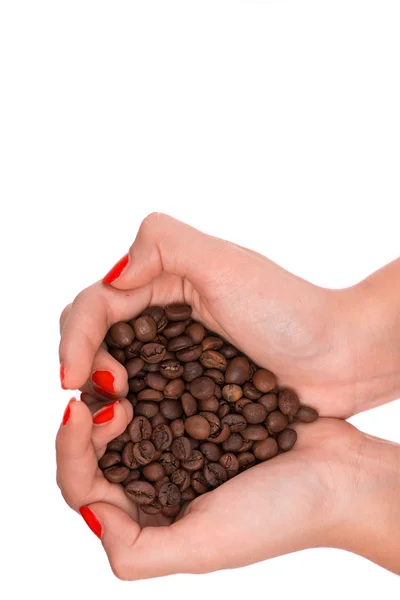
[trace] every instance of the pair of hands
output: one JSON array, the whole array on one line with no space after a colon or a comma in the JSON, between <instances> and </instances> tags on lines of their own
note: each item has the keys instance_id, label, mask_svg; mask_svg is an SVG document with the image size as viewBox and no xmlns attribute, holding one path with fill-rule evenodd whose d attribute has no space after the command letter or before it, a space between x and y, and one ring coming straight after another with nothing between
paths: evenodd
<instances>
[{"instance_id":1,"label":"pair of hands","mask_svg":"<svg viewBox=\"0 0 400 600\"><path fill-rule=\"evenodd\" d=\"M80 512L101 540L115 574L122 579L136 579L182 572L199 573L242 566L285 553L316 546L336 546L359 552L394 570L400 570L397 559L387 552L383 558L374 554L374 531L369 531L365 514L388 493L388 487L399 485L395 467L400 459L398 447L366 436L344 421L347 417L397 396L393 385L383 386L384 374L374 373L368 363L373 341L366 342L361 320L369 309L362 285L347 290L335 291L319 288L289 273L257 253L204 234L165 215L154 214L145 219L127 257L108 275L106 285L100 281L82 292L62 313L60 356L63 388L83 390L82 402L70 402L57 436L57 481L68 505ZM316 408L322 418L309 426L295 425L300 436L294 450L240 474L217 489L196 499L173 524L163 515L147 516L128 498L120 485L108 483L96 465L109 441L124 431L132 416L132 405L124 398L128 390L126 371L100 344L112 323L131 318L152 304L162 305L181 302L193 305L193 317L225 337L259 364L275 372L280 385L295 388L304 402ZM107 389L100 389L91 377L95 371L107 371L111 374ZM104 409L104 395L118 401ZM364 546L356 545L361 537Z\"/></svg>"}]
</instances>

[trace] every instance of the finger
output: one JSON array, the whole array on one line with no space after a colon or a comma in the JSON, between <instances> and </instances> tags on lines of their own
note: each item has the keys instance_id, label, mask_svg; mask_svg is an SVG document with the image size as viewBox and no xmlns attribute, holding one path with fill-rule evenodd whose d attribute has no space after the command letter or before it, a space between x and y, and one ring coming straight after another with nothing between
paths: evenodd
<instances>
[{"instance_id":1,"label":"finger","mask_svg":"<svg viewBox=\"0 0 400 600\"><path fill-rule=\"evenodd\" d=\"M93 414L92 444L97 457L100 458L104 453L109 442L124 432L131 420L133 415L133 408L131 404L128 400L121 400L102 407Z\"/></svg>"}]
</instances>

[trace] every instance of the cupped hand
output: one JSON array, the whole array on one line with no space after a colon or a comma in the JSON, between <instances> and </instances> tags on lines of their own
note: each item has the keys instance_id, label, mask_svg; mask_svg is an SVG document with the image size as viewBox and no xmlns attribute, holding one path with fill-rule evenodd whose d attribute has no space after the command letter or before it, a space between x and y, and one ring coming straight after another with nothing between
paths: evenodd
<instances>
[{"instance_id":1,"label":"cupped hand","mask_svg":"<svg viewBox=\"0 0 400 600\"><path fill-rule=\"evenodd\" d=\"M297 425L299 440L293 449L242 473L215 490L197 498L175 522L161 515L148 516L127 497L121 484L111 484L104 477L97 464L109 441L124 431L132 416L132 409L129 401L123 400L113 405L114 414L112 419L103 424L95 424L97 420L83 402L71 402L57 437L58 483L66 501L74 510L79 510L94 532L100 537L114 573L122 579L139 579L183 572L200 573L246 565L275 556L311 547L335 545L334 532L338 529L353 502L362 435L348 423L333 419L321 419L310 425Z\"/></svg>"},{"instance_id":2,"label":"cupped hand","mask_svg":"<svg viewBox=\"0 0 400 600\"><path fill-rule=\"evenodd\" d=\"M64 311L61 318L62 335L60 349L63 386L72 389L80 388L84 391L113 398L125 396L128 390L126 370L100 346L108 328L115 322L132 318L149 305L184 302L192 305L194 317L238 347L260 365L271 370L278 376L278 384L296 389L303 403L313 405L322 415L345 418L356 412L358 407L352 356L352 339L347 294L320 288L291 274L261 255L231 243L204 234L163 214L152 214L144 220L128 254L104 280L108 283L99 282L84 290Z\"/></svg>"}]
</instances>

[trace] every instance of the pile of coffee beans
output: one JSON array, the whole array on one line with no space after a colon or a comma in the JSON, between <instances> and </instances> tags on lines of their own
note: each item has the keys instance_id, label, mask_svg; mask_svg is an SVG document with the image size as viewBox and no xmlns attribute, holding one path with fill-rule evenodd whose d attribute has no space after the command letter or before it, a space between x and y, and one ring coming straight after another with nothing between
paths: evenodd
<instances>
[{"instance_id":1,"label":"pile of coffee beans","mask_svg":"<svg viewBox=\"0 0 400 600\"><path fill-rule=\"evenodd\" d=\"M123 484L127 494L148 514L162 513L173 518L178 514L182 505L202 494L215 488L246 469L292 448L297 440L296 431L288 426L296 419L303 422L312 422L319 416L315 410L301 404L295 392L288 389L278 389L275 375L267 369L260 368L236 348L191 318L192 308L187 305L173 305L164 307L152 306L132 321L115 323L104 338L110 354L123 365L127 371L130 391L127 397L134 409L134 416L126 431L109 443L99 465L110 482Z\"/></svg>"}]
</instances>

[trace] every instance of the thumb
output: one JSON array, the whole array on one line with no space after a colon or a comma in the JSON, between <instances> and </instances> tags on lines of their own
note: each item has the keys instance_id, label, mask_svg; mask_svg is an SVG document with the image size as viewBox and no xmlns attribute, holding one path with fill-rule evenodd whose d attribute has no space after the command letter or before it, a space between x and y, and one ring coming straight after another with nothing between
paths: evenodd
<instances>
[{"instance_id":1,"label":"thumb","mask_svg":"<svg viewBox=\"0 0 400 600\"><path fill-rule=\"evenodd\" d=\"M232 263L232 254L236 254L240 248L228 242L205 234L192 227L161 213L151 213L142 223L136 238L127 255L120 260L103 279L103 284L109 284L121 290L132 289L144 286L149 283L163 272L174 274L189 280L200 293L205 294L211 289L211 285L217 282L219 288L224 279L224 272L228 276Z\"/></svg>"}]
</instances>

